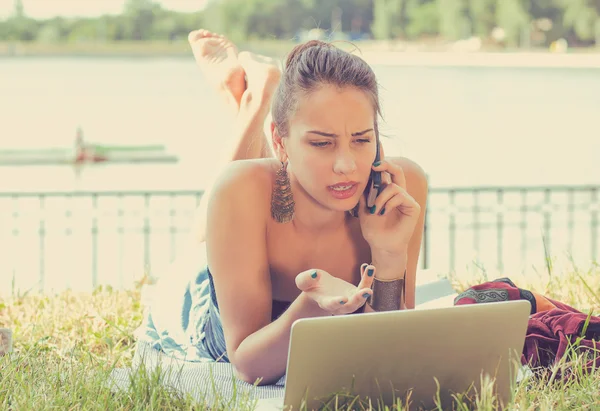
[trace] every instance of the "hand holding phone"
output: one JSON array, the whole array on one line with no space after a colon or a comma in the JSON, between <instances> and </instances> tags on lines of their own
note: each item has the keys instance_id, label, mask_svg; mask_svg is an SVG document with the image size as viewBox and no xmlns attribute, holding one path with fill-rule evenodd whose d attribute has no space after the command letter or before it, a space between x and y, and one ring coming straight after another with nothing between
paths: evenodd
<instances>
[{"instance_id":1,"label":"hand holding phone","mask_svg":"<svg viewBox=\"0 0 600 411\"><path fill-rule=\"evenodd\" d=\"M371 207L375 204L375 200L379 194L383 190L382 181L382 173L377 171L371 170L369 181L367 185L365 193L367 202L367 207ZM376 155L374 163L380 162L380 145L378 141L377 143Z\"/></svg>"}]
</instances>

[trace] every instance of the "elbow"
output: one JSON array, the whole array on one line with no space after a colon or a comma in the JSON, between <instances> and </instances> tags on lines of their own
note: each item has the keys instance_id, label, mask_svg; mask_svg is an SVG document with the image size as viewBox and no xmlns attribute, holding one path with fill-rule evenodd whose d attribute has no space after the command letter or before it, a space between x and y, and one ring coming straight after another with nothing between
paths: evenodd
<instances>
[{"instance_id":1,"label":"elbow","mask_svg":"<svg viewBox=\"0 0 600 411\"><path fill-rule=\"evenodd\" d=\"M275 378L268 378L263 376L258 373L251 370L247 370L241 369L234 365L234 373L237 379L238 379L249 384L259 386L264 385L268 385L276 383L279 379L279 377Z\"/></svg>"},{"instance_id":2,"label":"elbow","mask_svg":"<svg viewBox=\"0 0 600 411\"><path fill-rule=\"evenodd\" d=\"M234 359L230 358L234 371L235 377L240 380L249 384L259 386L273 384L277 382L281 376L275 376L272 372L270 373L268 369L264 369L264 367L241 360L238 358Z\"/></svg>"},{"instance_id":3,"label":"elbow","mask_svg":"<svg viewBox=\"0 0 600 411\"><path fill-rule=\"evenodd\" d=\"M255 373L252 373L239 370L237 367L234 367L235 371L236 378L246 383L253 385L257 385L257 386L266 384L265 380L263 379Z\"/></svg>"}]
</instances>

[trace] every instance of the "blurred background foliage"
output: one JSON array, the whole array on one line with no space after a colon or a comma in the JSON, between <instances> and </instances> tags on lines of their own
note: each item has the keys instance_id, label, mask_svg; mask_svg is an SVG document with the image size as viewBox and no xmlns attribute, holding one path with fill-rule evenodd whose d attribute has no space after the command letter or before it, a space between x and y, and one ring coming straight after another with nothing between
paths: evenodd
<instances>
[{"instance_id":1,"label":"blurred background foliage","mask_svg":"<svg viewBox=\"0 0 600 411\"><path fill-rule=\"evenodd\" d=\"M571 46L579 47L600 46L600 0L326 0L209 0L203 9L192 13L177 12L163 8L160 4L151 0L127 0L120 15L105 15L93 18L74 18L56 17L40 21L27 16L26 1L15 0L12 15L0 22L0 41L12 42L67 43L87 42L158 41L177 42L185 39L190 31L201 27L226 34L235 41L242 41L270 39L300 41L310 37L324 36L331 39L359 40L374 39L378 40L435 41L457 41L478 37L482 42L507 47L547 47L559 39L564 39Z\"/></svg>"}]
</instances>

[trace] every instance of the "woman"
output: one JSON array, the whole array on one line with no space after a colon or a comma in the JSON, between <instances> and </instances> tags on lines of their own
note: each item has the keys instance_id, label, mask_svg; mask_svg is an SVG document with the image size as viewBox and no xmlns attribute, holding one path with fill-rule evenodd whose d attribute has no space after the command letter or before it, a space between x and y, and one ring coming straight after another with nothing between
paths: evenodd
<instances>
[{"instance_id":1,"label":"woman","mask_svg":"<svg viewBox=\"0 0 600 411\"><path fill-rule=\"evenodd\" d=\"M322 42L312 41L298 46L290 53L282 73L271 59L247 53L239 53L226 38L203 30L191 32L189 39L196 59L205 74L231 105L235 118L236 139L228 162L202 201L196 235L206 246L206 261L189 294L189 317L184 319L190 342L175 341L186 353L212 360L231 362L238 377L250 383L272 384L285 374L291 325L301 318L395 309L414 308L415 276L421 242L428 184L424 174L416 164L405 158L385 158L379 142L377 117L380 112L377 84L373 71L363 60ZM384 187L373 203L367 200L371 170L384 172ZM263 126L272 104L271 145L264 134ZM375 163L378 144L380 148L380 162ZM156 329L161 338L170 333ZM166 344L157 344L164 351Z\"/></svg>"}]
</instances>

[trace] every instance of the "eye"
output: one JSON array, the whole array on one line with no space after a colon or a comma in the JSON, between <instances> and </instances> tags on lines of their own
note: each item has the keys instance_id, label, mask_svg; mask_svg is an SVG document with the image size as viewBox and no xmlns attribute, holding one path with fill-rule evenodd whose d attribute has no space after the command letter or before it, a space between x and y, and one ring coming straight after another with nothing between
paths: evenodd
<instances>
[{"instance_id":1,"label":"eye","mask_svg":"<svg viewBox=\"0 0 600 411\"><path fill-rule=\"evenodd\" d=\"M366 138L364 139L357 139L356 141L359 143L370 143L371 141L371 139Z\"/></svg>"},{"instance_id":2,"label":"eye","mask_svg":"<svg viewBox=\"0 0 600 411\"><path fill-rule=\"evenodd\" d=\"M312 141L314 142L310 142L311 145L317 147L324 147L330 144L331 143L327 141L321 142L316 142Z\"/></svg>"}]
</instances>

